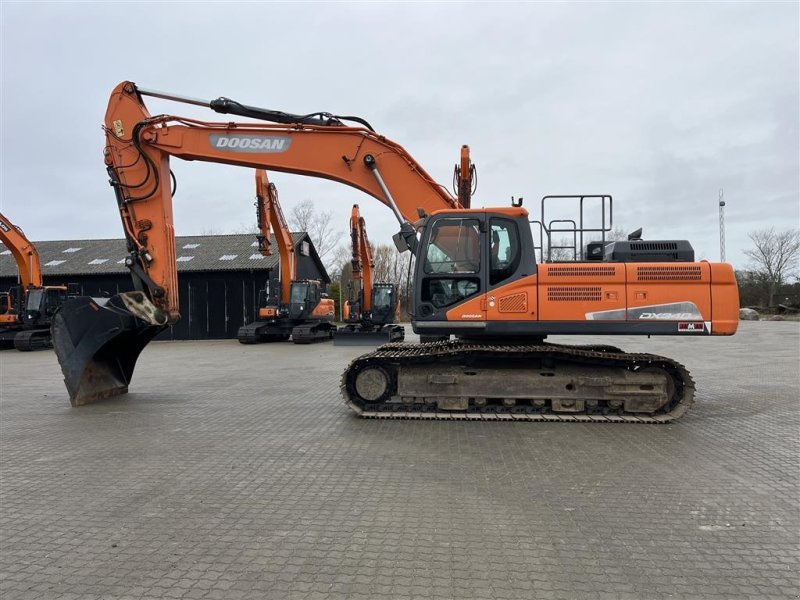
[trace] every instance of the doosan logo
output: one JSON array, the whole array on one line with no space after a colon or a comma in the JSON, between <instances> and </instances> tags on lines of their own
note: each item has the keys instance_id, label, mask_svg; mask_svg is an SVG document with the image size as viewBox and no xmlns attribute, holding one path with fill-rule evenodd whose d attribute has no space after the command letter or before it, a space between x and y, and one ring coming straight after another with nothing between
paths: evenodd
<instances>
[{"instance_id":1,"label":"doosan logo","mask_svg":"<svg viewBox=\"0 0 800 600\"><path fill-rule=\"evenodd\" d=\"M236 152L263 153L278 153L285 152L289 149L291 142L291 137L287 136L247 135L229 135L211 134L210 139L211 146L218 149Z\"/></svg>"}]
</instances>

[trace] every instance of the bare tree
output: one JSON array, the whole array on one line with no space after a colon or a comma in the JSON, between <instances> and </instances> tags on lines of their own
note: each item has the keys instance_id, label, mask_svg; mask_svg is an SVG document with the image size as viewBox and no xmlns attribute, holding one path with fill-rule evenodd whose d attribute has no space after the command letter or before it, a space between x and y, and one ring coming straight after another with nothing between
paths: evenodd
<instances>
[{"instance_id":1,"label":"bare tree","mask_svg":"<svg viewBox=\"0 0 800 600\"><path fill-rule=\"evenodd\" d=\"M308 233L320 258L327 267L335 268L332 261L333 256L328 256L337 246L343 234L340 229L333 227L333 211L319 211L315 209L314 202L310 199L306 199L292 209L288 217L289 228L295 231L303 231Z\"/></svg>"},{"instance_id":2,"label":"bare tree","mask_svg":"<svg viewBox=\"0 0 800 600\"><path fill-rule=\"evenodd\" d=\"M231 230L231 233L236 234L256 234L260 233L260 229L256 222L248 223L244 222L240 222L238 226Z\"/></svg>"},{"instance_id":3,"label":"bare tree","mask_svg":"<svg viewBox=\"0 0 800 600\"><path fill-rule=\"evenodd\" d=\"M398 283L392 277L393 265L397 251L394 246L384 245L379 245L372 248L373 252L374 265L373 274L374 281L379 282L393 282Z\"/></svg>"},{"instance_id":4,"label":"bare tree","mask_svg":"<svg viewBox=\"0 0 800 600\"><path fill-rule=\"evenodd\" d=\"M800 271L798 263L800 256L800 229L791 229L777 233L773 227L752 232L748 234L755 247L749 250L745 250L744 254L751 260L750 270L764 283L768 298L768 306L772 306L776 291L789 277L797 276Z\"/></svg>"},{"instance_id":5,"label":"bare tree","mask_svg":"<svg viewBox=\"0 0 800 600\"><path fill-rule=\"evenodd\" d=\"M352 270L350 265L351 261L351 249L349 244L339 244L332 253L330 261L332 263L328 269L329 274L332 279L342 279L343 275L347 274L348 282Z\"/></svg>"}]
</instances>

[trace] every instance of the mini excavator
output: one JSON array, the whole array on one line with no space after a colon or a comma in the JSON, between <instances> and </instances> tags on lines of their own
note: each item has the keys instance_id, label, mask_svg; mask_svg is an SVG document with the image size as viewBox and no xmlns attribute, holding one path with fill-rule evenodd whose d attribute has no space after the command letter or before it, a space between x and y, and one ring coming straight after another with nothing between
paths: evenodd
<instances>
[{"instance_id":1,"label":"mini excavator","mask_svg":"<svg viewBox=\"0 0 800 600\"><path fill-rule=\"evenodd\" d=\"M467 185L454 196L430 176L403 147L379 134L362 118L321 113L297 115L245 105L227 98L205 101L147 89L123 81L112 91L105 119L105 159L127 239L127 263L137 289L104 300L84 297L66 302L53 322L54 344L73 406L127 392L138 355L155 334L179 318L169 159L199 160L326 178L352 186L390 207L401 226L394 238L398 250L411 250L414 260L412 326L416 333L457 339L428 343L391 343L354 359L343 373L340 386L346 404L361 417L394 418L664 423L682 416L693 402L695 385L687 370L673 359L646 353L628 353L606 344L574 346L545 341L552 334L709 336L734 335L738 325L738 294L732 265L695 260L688 242L631 240L602 245L602 260L538 264L528 212L519 200L506 207L471 208ZM144 104L145 96L204 106L217 112L252 119L247 122L211 122L164 114L152 117Z\"/></svg>"},{"instance_id":2,"label":"mini excavator","mask_svg":"<svg viewBox=\"0 0 800 600\"><path fill-rule=\"evenodd\" d=\"M337 330L334 336L334 345L373 345L383 343L400 342L404 340L405 331L403 327L397 324L400 309L398 284L389 282L374 282L374 256L367 234L364 218L360 214L359 206L355 204L352 209L350 223L352 251L352 276L349 292L350 297L344 306L343 315L345 326Z\"/></svg>"},{"instance_id":3,"label":"mini excavator","mask_svg":"<svg viewBox=\"0 0 800 600\"><path fill-rule=\"evenodd\" d=\"M297 265L293 240L278 200L278 193L274 184L268 181L266 171L259 168L256 172L256 203L258 224L260 232L257 237L259 251L265 256L272 255L270 229L274 234L279 253L279 267L280 277L279 296L274 298L264 289L263 302L259 301L256 320L241 327L236 335L241 344L252 344L275 341L286 341L291 337L295 344L304 344L331 339L337 327L332 323L335 315L335 308L333 299L323 297L321 282L314 280L297 280Z\"/></svg>"},{"instance_id":4,"label":"mini excavator","mask_svg":"<svg viewBox=\"0 0 800 600\"><path fill-rule=\"evenodd\" d=\"M21 229L9 221L4 215L0 214L0 239L13 256L16 262L19 275L20 285L8 292L4 292L0 301L2 312L0 316L0 344L10 347L12 341L15 348L21 351L28 351L51 347L51 318L68 296L68 287L63 285L51 286L44 286L39 255L35 247L27 238Z\"/></svg>"}]
</instances>

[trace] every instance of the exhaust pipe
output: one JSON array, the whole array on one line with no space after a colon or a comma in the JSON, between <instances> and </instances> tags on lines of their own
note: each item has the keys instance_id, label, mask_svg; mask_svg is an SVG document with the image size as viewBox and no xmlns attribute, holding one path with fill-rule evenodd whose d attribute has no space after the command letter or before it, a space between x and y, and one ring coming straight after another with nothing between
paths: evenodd
<instances>
[{"instance_id":1,"label":"exhaust pipe","mask_svg":"<svg viewBox=\"0 0 800 600\"><path fill-rule=\"evenodd\" d=\"M127 392L139 354L154 337L168 326L168 314L155 306L141 291L121 293L110 298L79 297L66 301L54 316L51 328L53 346L61 368L72 406L76 407L96 402Z\"/></svg>"}]
</instances>

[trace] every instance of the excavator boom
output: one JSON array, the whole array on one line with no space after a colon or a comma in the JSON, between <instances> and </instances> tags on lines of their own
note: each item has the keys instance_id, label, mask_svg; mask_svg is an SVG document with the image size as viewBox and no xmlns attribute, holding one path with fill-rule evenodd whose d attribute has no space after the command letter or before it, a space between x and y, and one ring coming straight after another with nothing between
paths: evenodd
<instances>
[{"instance_id":1,"label":"excavator boom","mask_svg":"<svg viewBox=\"0 0 800 600\"><path fill-rule=\"evenodd\" d=\"M43 284L40 260L38 252L35 247L27 238L21 229L15 225L6 217L0 213L0 239L15 259L17 265L21 286L26 290L32 287L42 288Z\"/></svg>"},{"instance_id":2,"label":"excavator boom","mask_svg":"<svg viewBox=\"0 0 800 600\"><path fill-rule=\"evenodd\" d=\"M104 159L120 213L127 244L126 265L130 271L136 292L120 294L111 301L83 298L74 301L82 310L62 311L53 322L54 344L74 406L125 392L137 357L144 345L161 330L179 320L177 275L169 157L205 161L308 175L343 182L376 198L391 208L401 224L402 237L409 246L416 242L416 233L409 220L416 218L418 207L429 213L444 208L460 209L458 201L420 166L401 146L374 132L364 120L354 119L360 126L348 127L341 124L344 119L326 115L299 117L247 106L224 98L207 102L138 88L133 82L122 82L111 92L104 122L105 140ZM218 112L273 121L266 123L207 122L167 115L152 117L144 103L143 95L207 106ZM112 349L104 318L87 316L100 313L107 303L115 315L124 306L131 312L124 324L117 324L121 336L129 327L137 330L136 345ZM119 364L132 365L120 370Z\"/></svg>"},{"instance_id":3,"label":"excavator boom","mask_svg":"<svg viewBox=\"0 0 800 600\"><path fill-rule=\"evenodd\" d=\"M267 172L263 169L256 169L256 180L257 198L256 203L259 229L261 233L258 237L260 251L266 256L271 255L271 234L274 234L278 248L280 261L280 304L288 304L290 299L291 282L296 279L297 271L295 250L293 240L278 200L278 192L276 186L268 180Z\"/></svg>"}]
</instances>

